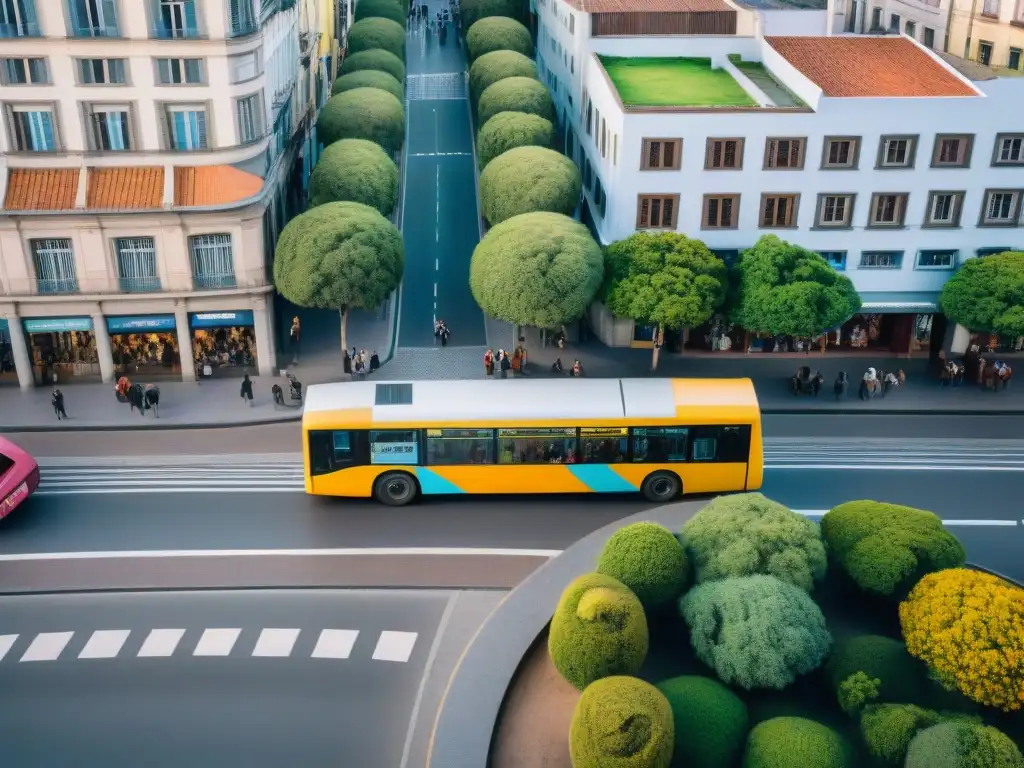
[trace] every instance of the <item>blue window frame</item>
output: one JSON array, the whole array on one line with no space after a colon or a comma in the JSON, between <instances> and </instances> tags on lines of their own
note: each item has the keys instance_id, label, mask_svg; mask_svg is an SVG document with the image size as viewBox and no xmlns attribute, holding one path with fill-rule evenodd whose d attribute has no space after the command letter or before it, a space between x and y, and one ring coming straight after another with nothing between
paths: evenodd
<instances>
[{"instance_id":1,"label":"blue window frame","mask_svg":"<svg viewBox=\"0 0 1024 768\"><path fill-rule=\"evenodd\" d=\"M114 247L117 263L120 289L125 292L152 292L160 289L160 280L156 269L155 246L154 238L149 237L140 237L136 238L118 238L114 240Z\"/></svg>"},{"instance_id":2,"label":"blue window frame","mask_svg":"<svg viewBox=\"0 0 1024 768\"><path fill-rule=\"evenodd\" d=\"M233 260L232 240L230 234L211 234L189 237L189 243L194 285L196 289L211 289L234 288L236 284Z\"/></svg>"},{"instance_id":3,"label":"blue window frame","mask_svg":"<svg viewBox=\"0 0 1024 768\"><path fill-rule=\"evenodd\" d=\"M34 0L0 0L0 38L36 37L41 36L35 7Z\"/></svg>"},{"instance_id":4,"label":"blue window frame","mask_svg":"<svg viewBox=\"0 0 1024 768\"><path fill-rule=\"evenodd\" d=\"M15 106L9 108L13 142L17 151L26 152L52 152L57 150L57 140L55 128L54 114L51 109L40 109L36 107L25 107Z\"/></svg>"},{"instance_id":5,"label":"blue window frame","mask_svg":"<svg viewBox=\"0 0 1024 768\"><path fill-rule=\"evenodd\" d=\"M915 264L915 268L929 270L953 270L957 267L959 251L955 250L922 250L918 252Z\"/></svg>"},{"instance_id":6,"label":"blue window frame","mask_svg":"<svg viewBox=\"0 0 1024 768\"><path fill-rule=\"evenodd\" d=\"M845 271L847 259L847 251L823 251L818 254L827 261L831 267L837 271Z\"/></svg>"},{"instance_id":7,"label":"blue window frame","mask_svg":"<svg viewBox=\"0 0 1024 768\"><path fill-rule=\"evenodd\" d=\"M69 14L71 23L69 31L72 36L79 37L119 37L119 32L115 0L68 0Z\"/></svg>"},{"instance_id":8,"label":"blue window frame","mask_svg":"<svg viewBox=\"0 0 1024 768\"><path fill-rule=\"evenodd\" d=\"M230 0L229 12L230 16L230 35L234 37L247 35L255 33L259 28L257 23L253 0Z\"/></svg>"},{"instance_id":9,"label":"blue window frame","mask_svg":"<svg viewBox=\"0 0 1024 768\"><path fill-rule=\"evenodd\" d=\"M170 136L170 144L172 149L182 151L207 149L206 112L202 107L176 107L168 109L168 120Z\"/></svg>"},{"instance_id":10,"label":"blue window frame","mask_svg":"<svg viewBox=\"0 0 1024 768\"><path fill-rule=\"evenodd\" d=\"M861 254L859 269L900 269L902 265L903 251L864 251Z\"/></svg>"},{"instance_id":11,"label":"blue window frame","mask_svg":"<svg viewBox=\"0 0 1024 768\"><path fill-rule=\"evenodd\" d=\"M199 37L199 33L195 0L152 0L153 8L153 19L152 36L161 39L185 39Z\"/></svg>"},{"instance_id":12,"label":"blue window frame","mask_svg":"<svg viewBox=\"0 0 1024 768\"><path fill-rule=\"evenodd\" d=\"M32 240L31 244L36 272L38 292L42 294L54 294L75 293L79 291L71 240L66 238Z\"/></svg>"},{"instance_id":13,"label":"blue window frame","mask_svg":"<svg viewBox=\"0 0 1024 768\"><path fill-rule=\"evenodd\" d=\"M126 151L132 149L131 126L129 107L125 106L92 106L90 114L90 148L96 151Z\"/></svg>"}]
</instances>

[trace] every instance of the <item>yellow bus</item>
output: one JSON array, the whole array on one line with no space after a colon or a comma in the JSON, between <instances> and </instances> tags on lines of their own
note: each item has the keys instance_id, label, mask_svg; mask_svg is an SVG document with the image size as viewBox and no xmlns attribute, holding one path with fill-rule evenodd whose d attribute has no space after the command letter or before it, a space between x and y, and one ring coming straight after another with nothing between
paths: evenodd
<instances>
[{"instance_id":1,"label":"yellow bus","mask_svg":"<svg viewBox=\"0 0 1024 768\"><path fill-rule=\"evenodd\" d=\"M303 421L305 487L308 494L350 497L374 497L386 505L401 506L425 494L623 493L640 491L649 501L666 503L682 495L757 490L763 481L763 446L759 405L750 379L579 379L567 378L460 381L352 382L309 386L306 393Z\"/></svg>"}]
</instances>

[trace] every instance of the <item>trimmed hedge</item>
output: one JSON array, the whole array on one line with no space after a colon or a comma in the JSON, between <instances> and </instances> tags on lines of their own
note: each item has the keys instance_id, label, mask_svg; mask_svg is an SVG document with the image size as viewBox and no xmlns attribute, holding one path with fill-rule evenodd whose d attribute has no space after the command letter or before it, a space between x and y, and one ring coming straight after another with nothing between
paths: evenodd
<instances>
[{"instance_id":1,"label":"trimmed hedge","mask_svg":"<svg viewBox=\"0 0 1024 768\"><path fill-rule=\"evenodd\" d=\"M353 89L366 87L375 88L389 92L401 101L404 100L404 89L402 84L391 75L379 70L361 70L338 77L332 88L332 95L336 95Z\"/></svg>"},{"instance_id":2,"label":"trimmed hedge","mask_svg":"<svg viewBox=\"0 0 1024 768\"><path fill-rule=\"evenodd\" d=\"M518 147L504 153L488 164L479 177L480 198L483 215L491 227L518 215L536 212L549 212L570 216L577 207L581 193L582 181L579 169L569 158L552 150L539 147Z\"/></svg>"},{"instance_id":3,"label":"trimmed hedge","mask_svg":"<svg viewBox=\"0 0 1024 768\"><path fill-rule=\"evenodd\" d=\"M965 550L956 537L947 530L937 516L930 512L895 504L865 500L843 503L826 513L821 522L821 532L835 563L862 589L870 593L902 599L922 576L935 571L963 566L966 558Z\"/></svg>"},{"instance_id":4,"label":"trimmed hedge","mask_svg":"<svg viewBox=\"0 0 1024 768\"><path fill-rule=\"evenodd\" d=\"M649 643L648 627L643 608L636 596L621 583L610 577L595 573L583 575L570 583L563 593L551 621L548 640L549 654L554 665L566 680L580 690L601 678L638 672L647 654Z\"/></svg>"},{"instance_id":5,"label":"trimmed hedge","mask_svg":"<svg viewBox=\"0 0 1024 768\"><path fill-rule=\"evenodd\" d=\"M984 725L959 722L946 722L931 727L918 733L910 743L905 764L905 768L1024 768L1024 757L1011 739L999 730Z\"/></svg>"},{"instance_id":6,"label":"trimmed hedge","mask_svg":"<svg viewBox=\"0 0 1024 768\"><path fill-rule=\"evenodd\" d=\"M896 768L903 765L910 744L918 732L943 722L979 723L980 718L954 713L942 713L910 704L893 704L888 703L866 706L860 718L860 731L869 752L879 764Z\"/></svg>"},{"instance_id":7,"label":"trimmed hedge","mask_svg":"<svg viewBox=\"0 0 1024 768\"><path fill-rule=\"evenodd\" d=\"M375 142L388 150L398 150L403 143L405 130L404 109L402 102L392 94L376 88L357 88L331 97L321 111L317 121L317 126L320 140L327 146L343 139L364 139Z\"/></svg>"},{"instance_id":8,"label":"trimmed hedge","mask_svg":"<svg viewBox=\"0 0 1024 768\"><path fill-rule=\"evenodd\" d=\"M837 690L842 682L857 672L864 672L871 678L880 680L878 701L893 703L923 703L928 690L926 666L910 655L902 642L893 638L876 635L859 635L842 640L834 650L825 667L832 689Z\"/></svg>"},{"instance_id":9,"label":"trimmed hedge","mask_svg":"<svg viewBox=\"0 0 1024 768\"><path fill-rule=\"evenodd\" d=\"M665 680L656 686L669 702L674 720L674 764L691 768L720 768L734 765L743 748L750 727L747 705L735 694L719 681L702 676L690 675Z\"/></svg>"},{"instance_id":10,"label":"trimmed hedge","mask_svg":"<svg viewBox=\"0 0 1024 768\"><path fill-rule=\"evenodd\" d=\"M569 750L573 766L580 768L669 768L673 752L674 725L669 702L653 685L633 677L613 676L596 681L585 689L575 708L569 735Z\"/></svg>"},{"instance_id":11,"label":"trimmed hedge","mask_svg":"<svg viewBox=\"0 0 1024 768\"><path fill-rule=\"evenodd\" d=\"M489 17L507 17L523 21L523 5L521 0L460 0L459 7L463 28L468 30L481 19Z\"/></svg>"},{"instance_id":12,"label":"trimmed hedge","mask_svg":"<svg viewBox=\"0 0 1024 768\"><path fill-rule=\"evenodd\" d=\"M356 23L365 19L374 18L382 18L391 20L406 27L408 18L408 8L397 0L358 0L355 7L354 16Z\"/></svg>"},{"instance_id":13,"label":"trimmed hedge","mask_svg":"<svg viewBox=\"0 0 1024 768\"><path fill-rule=\"evenodd\" d=\"M476 147L478 160L481 169L485 168L493 159L514 148L524 146L535 146L552 149L555 138L555 129L550 121L535 115L518 112L502 112L493 117L478 131Z\"/></svg>"},{"instance_id":14,"label":"trimmed hedge","mask_svg":"<svg viewBox=\"0 0 1024 768\"><path fill-rule=\"evenodd\" d=\"M667 528L652 522L639 522L619 528L607 541L598 560L597 572L615 578L632 591L646 608L654 607L676 600L686 587L688 574L688 563L684 548Z\"/></svg>"},{"instance_id":15,"label":"trimmed hedge","mask_svg":"<svg viewBox=\"0 0 1024 768\"><path fill-rule=\"evenodd\" d=\"M402 25L392 20L384 18L367 18L352 25L348 32L347 41L347 51L352 54L373 50L385 50L404 60L406 31Z\"/></svg>"},{"instance_id":16,"label":"trimmed hedge","mask_svg":"<svg viewBox=\"0 0 1024 768\"><path fill-rule=\"evenodd\" d=\"M849 764L849 748L837 732L815 721L794 717L778 717L760 723L751 732L744 757L743 768L835 768L846 768Z\"/></svg>"},{"instance_id":17,"label":"trimmed hedge","mask_svg":"<svg viewBox=\"0 0 1024 768\"><path fill-rule=\"evenodd\" d=\"M480 95L477 107L478 125L482 127L496 114L509 111L533 114L552 122L554 121L554 105L548 89L537 80L527 77L509 77L492 84Z\"/></svg>"},{"instance_id":18,"label":"trimmed hedge","mask_svg":"<svg viewBox=\"0 0 1024 768\"><path fill-rule=\"evenodd\" d=\"M385 50L374 49L346 55L340 69L339 74L343 75L359 71L372 70L382 71L389 74L402 84L405 80L405 66L401 58Z\"/></svg>"},{"instance_id":19,"label":"trimmed hedge","mask_svg":"<svg viewBox=\"0 0 1024 768\"><path fill-rule=\"evenodd\" d=\"M482 93L491 85L501 80L513 77L523 77L537 79L537 68L535 63L528 57L514 51L500 50L485 54L474 61L469 70L469 87L474 103L478 101Z\"/></svg>"},{"instance_id":20,"label":"trimmed hedge","mask_svg":"<svg viewBox=\"0 0 1024 768\"><path fill-rule=\"evenodd\" d=\"M517 52L526 56L532 56L534 51L533 41L529 30L520 22L512 18L496 16L481 19L473 24L468 30L466 40L470 61L474 61L481 56L494 51L505 50Z\"/></svg>"},{"instance_id":21,"label":"trimmed hedge","mask_svg":"<svg viewBox=\"0 0 1024 768\"><path fill-rule=\"evenodd\" d=\"M362 203L375 209L385 216L389 216L396 206L399 186L398 168L384 150L376 143L360 139L347 139L328 145L312 172L309 184L310 207L336 201L348 201Z\"/></svg>"}]
</instances>

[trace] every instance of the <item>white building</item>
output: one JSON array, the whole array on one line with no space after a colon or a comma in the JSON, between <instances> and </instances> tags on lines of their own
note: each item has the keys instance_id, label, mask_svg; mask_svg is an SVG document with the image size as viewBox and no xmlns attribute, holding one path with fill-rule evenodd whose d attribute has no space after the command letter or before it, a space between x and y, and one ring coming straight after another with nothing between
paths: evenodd
<instances>
[{"instance_id":1,"label":"white building","mask_svg":"<svg viewBox=\"0 0 1024 768\"><path fill-rule=\"evenodd\" d=\"M76 379L110 380L123 369L190 380L205 370L217 375L272 372L276 359L270 266L273 245L303 184L292 177L316 108L320 0L304 0L301 24L296 0L4 0L0 5L0 202L0 380L16 379L24 387Z\"/></svg>"},{"instance_id":2,"label":"white building","mask_svg":"<svg viewBox=\"0 0 1024 768\"><path fill-rule=\"evenodd\" d=\"M950 18L951 0L829 0L828 7L833 32L855 34L904 34L931 49L939 51L947 50L946 39Z\"/></svg>"}]
</instances>

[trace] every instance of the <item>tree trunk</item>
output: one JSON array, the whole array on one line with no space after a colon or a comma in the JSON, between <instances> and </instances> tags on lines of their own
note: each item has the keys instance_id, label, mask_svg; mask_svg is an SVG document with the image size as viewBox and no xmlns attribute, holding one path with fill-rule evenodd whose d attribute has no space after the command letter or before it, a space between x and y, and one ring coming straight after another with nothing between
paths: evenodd
<instances>
[{"instance_id":1,"label":"tree trunk","mask_svg":"<svg viewBox=\"0 0 1024 768\"><path fill-rule=\"evenodd\" d=\"M349 310L347 307L340 311L340 330L341 348L344 358L344 354L347 350L347 325Z\"/></svg>"},{"instance_id":2,"label":"tree trunk","mask_svg":"<svg viewBox=\"0 0 1024 768\"><path fill-rule=\"evenodd\" d=\"M652 350L651 372L657 371L660 355L661 345L663 342L663 328L660 324L656 330L654 338L654 344Z\"/></svg>"},{"instance_id":3,"label":"tree trunk","mask_svg":"<svg viewBox=\"0 0 1024 768\"><path fill-rule=\"evenodd\" d=\"M512 327L513 338L511 350L514 351L518 345L519 329L519 325L513 322Z\"/></svg>"}]
</instances>

